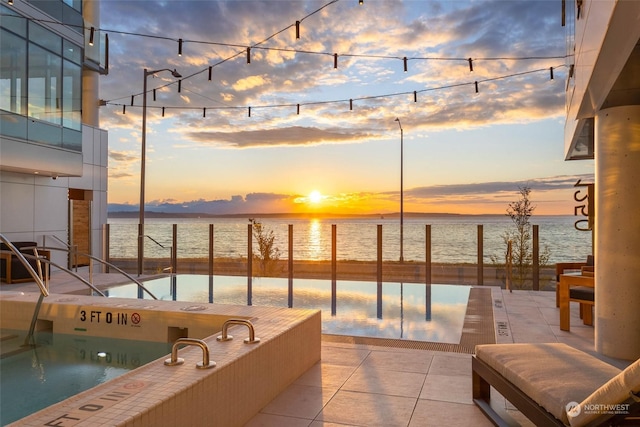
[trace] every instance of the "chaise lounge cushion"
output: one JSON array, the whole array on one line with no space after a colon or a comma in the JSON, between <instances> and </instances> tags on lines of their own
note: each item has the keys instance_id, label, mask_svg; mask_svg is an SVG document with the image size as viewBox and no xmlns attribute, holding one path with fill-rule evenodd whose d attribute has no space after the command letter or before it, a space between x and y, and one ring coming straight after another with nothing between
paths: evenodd
<instances>
[{"instance_id":1,"label":"chaise lounge cushion","mask_svg":"<svg viewBox=\"0 0 640 427\"><path fill-rule=\"evenodd\" d=\"M638 359L619 374L594 392L568 413L570 426L582 426L597 418L604 411L616 411L615 406L613 406L625 401L630 398L630 391L636 394L640 391L640 359ZM624 406L618 409L624 411Z\"/></svg>"},{"instance_id":2,"label":"chaise lounge cushion","mask_svg":"<svg viewBox=\"0 0 640 427\"><path fill-rule=\"evenodd\" d=\"M569 420L566 411L566 405L571 402L582 402L597 389L619 374L620 370L592 356L561 343L551 343L549 344L493 344L476 346L476 358L482 360L564 424L569 425Z\"/></svg>"}]
</instances>

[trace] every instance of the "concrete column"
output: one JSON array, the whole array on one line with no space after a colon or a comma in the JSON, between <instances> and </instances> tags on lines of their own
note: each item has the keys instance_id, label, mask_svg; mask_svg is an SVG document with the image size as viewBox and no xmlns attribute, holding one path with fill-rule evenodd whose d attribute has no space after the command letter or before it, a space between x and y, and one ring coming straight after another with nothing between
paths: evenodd
<instances>
[{"instance_id":1,"label":"concrete column","mask_svg":"<svg viewBox=\"0 0 640 427\"><path fill-rule=\"evenodd\" d=\"M595 118L595 208L595 345L596 351L610 357L632 360L640 358L640 105L609 108L598 112Z\"/></svg>"},{"instance_id":2,"label":"concrete column","mask_svg":"<svg viewBox=\"0 0 640 427\"><path fill-rule=\"evenodd\" d=\"M82 104L83 108L82 119L82 123L89 126L99 127L99 73L83 67L82 76L83 81L82 96ZM93 25L98 27L100 22L100 2L93 0L83 0L83 18L86 26ZM99 45L99 40L96 40L97 45Z\"/></svg>"}]
</instances>

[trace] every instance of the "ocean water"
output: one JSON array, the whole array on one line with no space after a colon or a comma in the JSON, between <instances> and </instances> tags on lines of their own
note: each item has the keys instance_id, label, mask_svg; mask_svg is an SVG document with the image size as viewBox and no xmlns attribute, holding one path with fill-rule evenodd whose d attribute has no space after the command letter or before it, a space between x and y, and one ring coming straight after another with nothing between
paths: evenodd
<instances>
[{"instance_id":1,"label":"ocean water","mask_svg":"<svg viewBox=\"0 0 640 427\"><path fill-rule=\"evenodd\" d=\"M400 226L398 218L300 219L254 217L256 221L261 222L265 231L273 231L281 259L288 258L288 225L293 225L293 257L297 260L331 260L331 227L336 224L337 260L373 261L377 259L377 225L382 224L383 261L398 261L400 251ZM425 225L431 225L432 263L477 263L477 225L483 224L484 261L491 264L491 255L503 261L506 248L503 237L505 231L516 229L508 216L459 216L416 218L405 218L403 229L403 251L405 261L425 261ZM155 240L145 239L145 258L169 257L172 244L172 226L177 223L177 258L207 258L209 247L209 223L214 225L214 257L247 258L248 219L238 218L146 218L145 234ZM550 254L549 263L568 261L583 261L592 251L592 233L575 229L574 224L579 218L572 216L532 216L530 222L539 226L540 251L548 248ZM110 230L110 255L114 258L137 258L137 218L109 218ZM253 249L257 252L257 244L254 238Z\"/></svg>"}]
</instances>

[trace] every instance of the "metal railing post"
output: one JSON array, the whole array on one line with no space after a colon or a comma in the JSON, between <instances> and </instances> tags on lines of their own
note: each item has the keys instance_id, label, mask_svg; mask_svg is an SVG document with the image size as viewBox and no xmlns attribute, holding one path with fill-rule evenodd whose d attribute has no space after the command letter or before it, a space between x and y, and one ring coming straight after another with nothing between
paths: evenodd
<instances>
[{"instance_id":1,"label":"metal railing post","mask_svg":"<svg viewBox=\"0 0 640 427\"><path fill-rule=\"evenodd\" d=\"M104 224L103 231L103 255L104 259L108 262L110 261L110 224L106 223L108 224ZM109 273L109 267L106 263L103 267L104 273Z\"/></svg>"},{"instance_id":2,"label":"metal railing post","mask_svg":"<svg viewBox=\"0 0 640 427\"><path fill-rule=\"evenodd\" d=\"M477 285L482 286L484 281L484 275L483 268L484 264L483 253L483 225L479 224L477 227L477 243L478 247L477 262Z\"/></svg>"},{"instance_id":3,"label":"metal railing post","mask_svg":"<svg viewBox=\"0 0 640 427\"><path fill-rule=\"evenodd\" d=\"M425 282L428 286L432 284L432 265L431 242L431 225L427 224L425 227Z\"/></svg>"},{"instance_id":4,"label":"metal railing post","mask_svg":"<svg viewBox=\"0 0 640 427\"><path fill-rule=\"evenodd\" d=\"M177 275L177 224L173 224L172 227L172 236L171 259L171 273L175 275L176 273Z\"/></svg>"},{"instance_id":5,"label":"metal railing post","mask_svg":"<svg viewBox=\"0 0 640 427\"><path fill-rule=\"evenodd\" d=\"M209 224L209 256L208 267L209 275L213 277L214 271L214 224Z\"/></svg>"},{"instance_id":6,"label":"metal railing post","mask_svg":"<svg viewBox=\"0 0 640 427\"><path fill-rule=\"evenodd\" d=\"M249 222L248 226L247 249L247 305L252 306L252 265L253 261L252 238L253 224Z\"/></svg>"},{"instance_id":7,"label":"metal railing post","mask_svg":"<svg viewBox=\"0 0 640 427\"><path fill-rule=\"evenodd\" d=\"M332 315L335 316L336 315L337 291L337 240L336 224L332 224L331 229L331 295L331 305Z\"/></svg>"},{"instance_id":8,"label":"metal railing post","mask_svg":"<svg viewBox=\"0 0 640 427\"><path fill-rule=\"evenodd\" d=\"M533 265L532 274L532 289L538 291L540 287L539 278L540 273L539 258L539 225L533 225L533 246L532 261Z\"/></svg>"},{"instance_id":9,"label":"metal railing post","mask_svg":"<svg viewBox=\"0 0 640 427\"><path fill-rule=\"evenodd\" d=\"M289 224L288 227L288 307L291 308L293 307L293 224Z\"/></svg>"},{"instance_id":10,"label":"metal railing post","mask_svg":"<svg viewBox=\"0 0 640 427\"><path fill-rule=\"evenodd\" d=\"M377 318L382 320L382 224L378 224L377 227Z\"/></svg>"}]
</instances>

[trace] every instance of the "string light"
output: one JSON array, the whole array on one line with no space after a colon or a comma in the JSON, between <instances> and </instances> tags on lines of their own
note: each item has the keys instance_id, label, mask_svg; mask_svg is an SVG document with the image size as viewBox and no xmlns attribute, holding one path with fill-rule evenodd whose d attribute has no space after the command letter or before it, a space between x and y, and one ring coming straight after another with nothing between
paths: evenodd
<instances>
[{"instance_id":1,"label":"string light","mask_svg":"<svg viewBox=\"0 0 640 427\"><path fill-rule=\"evenodd\" d=\"M122 107L123 107L122 109L122 113L123 115L126 114L126 105L123 104Z\"/></svg>"},{"instance_id":2,"label":"string light","mask_svg":"<svg viewBox=\"0 0 640 427\"><path fill-rule=\"evenodd\" d=\"M334 67L332 68L337 69L338 65L338 54L336 53L334 53Z\"/></svg>"},{"instance_id":3,"label":"string light","mask_svg":"<svg viewBox=\"0 0 640 427\"><path fill-rule=\"evenodd\" d=\"M134 104L134 95L132 95L131 98L131 106L135 105Z\"/></svg>"},{"instance_id":4,"label":"string light","mask_svg":"<svg viewBox=\"0 0 640 427\"><path fill-rule=\"evenodd\" d=\"M553 67L551 67L549 68L550 74L550 80L554 80Z\"/></svg>"},{"instance_id":5,"label":"string light","mask_svg":"<svg viewBox=\"0 0 640 427\"><path fill-rule=\"evenodd\" d=\"M403 58L404 68L404 69L405 74L408 70L408 66L407 62L408 60L406 56Z\"/></svg>"},{"instance_id":6,"label":"string light","mask_svg":"<svg viewBox=\"0 0 640 427\"><path fill-rule=\"evenodd\" d=\"M93 46L94 44L94 38L95 28L92 26L90 29L89 46Z\"/></svg>"},{"instance_id":7,"label":"string light","mask_svg":"<svg viewBox=\"0 0 640 427\"><path fill-rule=\"evenodd\" d=\"M211 81L212 79L212 68L214 67L210 66L209 65L208 72L208 81Z\"/></svg>"},{"instance_id":8,"label":"string light","mask_svg":"<svg viewBox=\"0 0 640 427\"><path fill-rule=\"evenodd\" d=\"M156 90L154 87L153 92L153 101L156 101Z\"/></svg>"},{"instance_id":9,"label":"string light","mask_svg":"<svg viewBox=\"0 0 640 427\"><path fill-rule=\"evenodd\" d=\"M296 113L299 114L301 105L320 105L335 104L349 101L350 110L353 110L353 102L360 100L369 100L387 98L398 96L413 94L414 102L417 102L417 94L421 92L430 92L450 89L463 86L474 85L475 93L479 93L479 83L501 80L544 71L549 72L549 68L542 68L513 74L484 79L479 81L467 82L419 90L409 92L389 93L385 94L338 100L322 101L315 101L303 103L264 105L260 105L259 108L269 108L296 107ZM178 106L174 107L166 107L181 110L192 110L205 108L211 110L230 110L247 108L248 112L248 117L251 117L251 111L252 107L235 106L213 107L187 107ZM124 115L125 104L118 104L111 101L103 101L103 105L112 105L117 106L122 105ZM567 67L565 64L550 68ZM165 107L162 107L162 113L164 118ZM147 107L150 108L160 108L158 107Z\"/></svg>"},{"instance_id":10,"label":"string light","mask_svg":"<svg viewBox=\"0 0 640 427\"><path fill-rule=\"evenodd\" d=\"M365 0L359 0L359 5L363 5L364 1Z\"/></svg>"},{"instance_id":11,"label":"string light","mask_svg":"<svg viewBox=\"0 0 640 427\"><path fill-rule=\"evenodd\" d=\"M246 50L246 56L247 64L250 64L251 62L251 57L250 55L251 47L247 47Z\"/></svg>"},{"instance_id":12,"label":"string light","mask_svg":"<svg viewBox=\"0 0 640 427\"><path fill-rule=\"evenodd\" d=\"M181 85L182 79L181 79L179 80L178 81L178 93L181 93L181 89L182 83Z\"/></svg>"},{"instance_id":13,"label":"string light","mask_svg":"<svg viewBox=\"0 0 640 427\"><path fill-rule=\"evenodd\" d=\"M206 108L203 108L203 118L206 117Z\"/></svg>"},{"instance_id":14,"label":"string light","mask_svg":"<svg viewBox=\"0 0 640 427\"><path fill-rule=\"evenodd\" d=\"M285 30L281 30L263 41L252 46L236 44L205 41L201 41L189 40L189 42L219 46L232 47L241 47L249 52L250 48L259 49L307 54L323 55L327 55L327 52L308 51L273 47L257 46ZM487 61L504 60L518 61L523 60L550 59L565 59L575 55L572 54L568 55L542 56L518 57L490 58L475 58ZM108 38L107 32L118 34L164 40L174 40L167 37L106 29L96 29L105 32L105 37ZM469 63L470 71L473 71L473 58L444 57L415 57L411 60L435 60L458 61L466 61ZM393 56L373 55L342 53L341 56L376 59L391 59L398 58ZM295 23L300 23L305 19L319 12L330 5L340 0L333 0ZM60 23L54 21L32 18L23 18L30 21L46 23ZM182 55L182 45L184 41L181 37L178 41L178 54ZM82 26L68 24L64 26L82 28ZM334 53L334 57L337 57L338 53ZM93 28L95 32L95 27L89 27L89 29ZM218 63L227 62L225 60ZM200 73L193 73L195 75Z\"/></svg>"},{"instance_id":15,"label":"string light","mask_svg":"<svg viewBox=\"0 0 640 427\"><path fill-rule=\"evenodd\" d=\"M300 39L300 22L298 19L295 23L295 29L296 39Z\"/></svg>"},{"instance_id":16,"label":"string light","mask_svg":"<svg viewBox=\"0 0 640 427\"><path fill-rule=\"evenodd\" d=\"M11 5L9 6L13 5L13 0L8 0L8 5Z\"/></svg>"}]
</instances>

